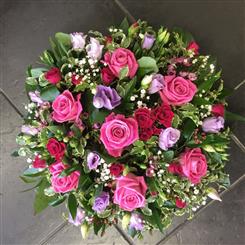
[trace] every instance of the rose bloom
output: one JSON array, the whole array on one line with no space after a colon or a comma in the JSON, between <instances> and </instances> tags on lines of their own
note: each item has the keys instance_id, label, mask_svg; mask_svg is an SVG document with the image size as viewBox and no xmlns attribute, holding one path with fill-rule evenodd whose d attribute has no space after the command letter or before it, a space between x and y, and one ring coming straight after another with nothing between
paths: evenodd
<instances>
[{"instance_id":1,"label":"rose bloom","mask_svg":"<svg viewBox=\"0 0 245 245\"><path fill-rule=\"evenodd\" d=\"M182 201L180 198L176 198L175 203L178 208L182 208L181 209L186 207L186 202Z\"/></svg>"},{"instance_id":2,"label":"rose bloom","mask_svg":"<svg viewBox=\"0 0 245 245\"><path fill-rule=\"evenodd\" d=\"M151 117L151 111L147 108L140 108L135 111L134 116L136 120L137 121L140 128L148 128L152 126L154 122Z\"/></svg>"},{"instance_id":3,"label":"rose bloom","mask_svg":"<svg viewBox=\"0 0 245 245\"><path fill-rule=\"evenodd\" d=\"M112 81L116 78L115 76L112 72L108 67L103 67L105 68L102 68L101 72L101 76L104 84L108 86L111 82L114 82Z\"/></svg>"},{"instance_id":4,"label":"rose bloom","mask_svg":"<svg viewBox=\"0 0 245 245\"><path fill-rule=\"evenodd\" d=\"M186 149L186 151L180 155L180 163L182 170L183 175L188 178L191 182L191 183L196 184L200 183L202 177L206 175L207 171L207 161L205 155L203 154L202 153L200 148L196 148L192 149Z\"/></svg>"},{"instance_id":5,"label":"rose bloom","mask_svg":"<svg viewBox=\"0 0 245 245\"><path fill-rule=\"evenodd\" d=\"M40 156L36 155L38 156L35 156L35 158L32 163L33 168L45 168L47 165L45 161L46 160L41 159Z\"/></svg>"},{"instance_id":6,"label":"rose bloom","mask_svg":"<svg viewBox=\"0 0 245 245\"><path fill-rule=\"evenodd\" d=\"M152 127L148 128L141 128L139 132L139 139L143 141L146 141L150 139L154 133L154 131Z\"/></svg>"},{"instance_id":7,"label":"rose bloom","mask_svg":"<svg viewBox=\"0 0 245 245\"><path fill-rule=\"evenodd\" d=\"M216 117L211 117L205 118L202 124L202 130L207 133L219 133L222 128L224 128L224 118L220 116Z\"/></svg>"},{"instance_id":8,"label":"rose bloom","mask_svg":"<svg viewBox=\"0 0 245 245\"><path fill-rule=\"evenodd\" d=\"M138 68L138 64L134 55L130 50L123 48L118 48L111 53L109 52L105 53L104 58L105 63L108 64L109 67L113 74L117 77L119 77L121 69L125 67L128 67L128 76L131 78L133 78L136 73Z\"/></svg>"},{"instance_id":9,"label":"rose bloom","mask_svg":"<svg viewBox=\"0 0 245 245\"><path fill-rule=\"evenodd\" d=\"M51 177L51 183L53 190L57 193L65 193L78 188L79 180L80 175L79 171L75 171L70 174L70 175L62 177L60 176L61 172L69 167L68 165L64 165L63 163L58 161L49 166L49 170L52 176Z\"/></svg>"},{"instance_id":10,"label":"rose bloom","mask_svg":"<svg viewBox=\"0 0 245 245\"><path fill-rule=\"evenodd\" d=\"M53 138L50 138L47 143L46 147L50 154L55 157L56 160L60 160L64 155L66 149L66 145L62 142L60 142Z\"/></svg>"},{"instance_id":11,"label":"rose bloom","mask_svg":"<svg viewBox=\"0 0 245 245\"><path fill-rule=\"evenodd\" d=\"M173 174L182 175L183 175L181 165L177 163L171 163L168 168L168 171Z\"/></svg>"},{"instance_id":12,"label":"rose bloom","mask_svg":"<svg viewBox=\"0 0 245 245\"><path fill-rule=\"evenodd\" d=\"M186 49L189 50L193 50L196 55L199 54L199 45L194 41L193 41L189 43Z\"/></svg>"},{"instance_id":13,"label":"rose bloom","mask_svg":"<svg viewBox=\"0 0 245 245\"><path fill-rule=\"evenodd\" d=\"M116 189L114 195L114 203L119 205L121 209L128 211L131 211L137 208L140 208L145 206L145 196L147 188L145 181L143 176L136 176L130 173L126 176L123 176L119 177L116 181Z\"/></svg>"},{"instance_id":14,"label":"rose bloom","mask_svg":"<svg viewBox=\"0 0 245 245\"><path fill-rule=\"evenodd\" d=\"M224 117L224 115L225 109L223 104L214 104L212 107L211 111L213 115L217 117L219 116Z\"/></svg>"},{"instance_id":15,"label":"rose bloom","mask_svg":"<svg viewBox=\"0 0 245 245\"><path fill-rule=\"evenodd\" d=\"M191 81L179 76L178 77L172 76L166 76L164 77L165 81L165 86L163 90L162 91L163 94L171 105L179 105L177 106L183 105L191 101L196 93L197 92L197 88L195 84L191 82Z\"/></svg>"},{"instance_id":16,"label":"rose bloom","mask_svg":"<svg viewBox=\"0 0 245 245\"><path fill-rule=\"evenodd\" d=\"M100 138L109 154L112 156L117 157L121 156L123 149L135 142L139 138L138 131L138 125L137 121L133 118L125 118L125 116L120 114L116 115L112 112L105 120L100 130Z\"/></svg>"},{"instance_id":17,"label":"rose bloom","mask_svg":"<svg viewBox=\"0 0 245 245\"><path fill-rule=\"evenodd\" d=\"M80 95L77 96L77 100L76 102L72 94L69 90L65 90L63 93L56 97L52 104L53 111L52 116L55 121L61 123L68 121L78 121L78 120L83 108L82 107L80 100Z\"/></svg>"},{"instance_id":18,"label":"rose bloom","mask_svg":"<svg viewBox=\"0 0 245 245\"><path fill-rule=\"evenodd\" d=\"M44 74L45 79L49 81L51 84L55 84L59 82L60 80L61 82L62 76L61 78L61 73L59 69L55 67L52 68Z\"/></svg>"},{"instance_id":19,"label":"rose bloom","mask_svg":"<svg viewBox=\"0 0 245 245\"><path fill-rule=\"evenodd\" d=\"M159 147L164 150L167 151L169 147L170 148L174 146L176 144L180 137L180 131L177 129L170 127L168 127L160 133L159 138Z\"/></svg>"},{"instance_id":20,"label":"rose bloom","mask_svg":"<svg viewBox=\"0 0 245 245\"><path fill-rule=\"evenodd\" d=\"M174 115L173 111L172 111L170 106L167 104L161 104L163 105L159 106L152 110L152 117L157 120L163 125L166 127L171 127L172 123L172 122Z\"/></svg>"},{"instance_id":21,"label":"rose bloom","mask_svg":"<svg viewBox=\"0 0 245 245\"><path fill-rule=\"evenodd\" d=\"M110 173L111 175L116 177L120 176L124 169L124 165L119 163L115 163L113 164L109 167Z\"/></svg>"}]
</instances>

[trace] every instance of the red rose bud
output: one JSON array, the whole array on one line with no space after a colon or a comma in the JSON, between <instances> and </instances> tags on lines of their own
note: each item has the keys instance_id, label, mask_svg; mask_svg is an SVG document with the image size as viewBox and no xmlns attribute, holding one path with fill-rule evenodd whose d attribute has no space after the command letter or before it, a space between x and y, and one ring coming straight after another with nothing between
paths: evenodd
<instances>
[{"instance_id":1,"label":"red rose bud","mask_svg":"<svg viewBox=\"0 0 245 245\"><path fill-rule=\"evenodd\" d=\"M77 75L73 74L71 78L73 84L76 85L80 84L82 81L82 77L80 77Z\"/></svg>"},{"instance_id":2,"label":"red rose bud","mask_svg":"<svg viewBox=\"0 0 245 245\"><path fill-rule=\"evenodd\" d=\"M148 128L152 127L152 126L154 122L152 119L151 115L151 111L147 108L140 108L135 111L134 116L136 120L137 121L140 128Z\"/></svg>"},{"instance_id":3,"label":"red rose bud","mask_svg":"<svg viewBox=\"0 0 245 245\"><path fill-rule=\"evenodd\" d=\"M61 81L61 78L62 80L61 74L59 69L55 67L52 68L44 74L45 79L49 81L51 84L55 84Z\"/></svg>"},{"instance_id":4,"label":"red rose bud","mask_svg":"<svg viewBox=\"0 0 245 245\"><path fill-rule=\"evenodd\" d=\"M110 174L116 177L120 176L124 169L124 166L122 164L118 163L115 163L111 165L109 169L110 170Z\"/></svg>"},{"instance_id":5,"label":"red rose bud","mask_svg":"<svg viewBox=\"0 0 245 245\"><path fill-rule=\"evenodd\" d=\"M38 156L36 156L32 164L33 168L45 168L47 166L45 160L43 160Z\"/></svg>"},{"instance_id":6,"label":"red rose bud","mask_svg":"<svg viewBox=\"0 0 245 245\"><path fill-rule=\"evenodd\" d=\"M182 175L182 170L180 164L175 163L171 163L168 168L168 171L173 174L177 174Z\"/></svg>"},{"instance_id":7,"label":"red rose bud","mask_svg":"<svg viewBox=\"0 0 245 245\"><path fill-rule=\"evenodd\" d=\"M212 107L211 111L213 115L217 117L219 116L224 117L224 115L225 109L223 104L214 104Z\"/></svg>"},{"instance_id":8,"label":"red rose bud","mask_svg":"<svg viewBox=\"0 0 245 245\"><path fill-rule=\"evenodd\" d=\"M143 141L146 141L152 137L153 133L153 129L151 128L144 128L140 129L139 135L139 139Z\"/></svg>"},{"instance_id":9,"label":"red rose bud","mask_svg":"<svg viewBox=\"0 0 245 245\"><path fill-rule=\"evenodd\" d=\"M178 198L176 198L175 203L178 208L182 208L181 209L186 207L186 202L185 202Z\"/></svg>"},{"instance_id":10,"label":"red rose bud","mask_svg":"<svg viewBox=\"0 0 245 245\"><path fill-rule=\"evenodd\" d=\"M64 155L66 149L66 145L62 142L60 142L53 138L50 138L48 142L46 147L49 152L51 155L51 156L55 157L56 160L61 160Z\"/></svg>"},{"instance_id":11,"label":"red rose bud","mask_svg":"<svg viewBox=\"0 0 245 245\"><path fill-rule=\"evenodd\" d=\"M156 118L159 122L160 123L166 127L171 127L172 123L172 122L174 115L173 111L172 111L170 106L168 104L164 104L164 105L159 106L152 110L152 118Z\"/></svg>"},{"instance_id":12,"label":"red rose bud","mask_svg":"<svg viewBox=\"0 0 245 245\"><path fill-rule=\"evenodd\" d=\"M189 43L186 49L189 50L193 50L196 55L199 54L199 45L194 41L193 41Z\"/></svg>"},{"instance_id":13,"label":"red rose bud","mask_svg":"<svg viewBox=\"0 0 245 245\"><path fill-rule=\"evenodd\" d=\"M101 75L104 85L108 86L116 77L115 76L109 68L110 67L104 67L106 68L102 68L101 73Z\"/></svg>"}]
</instances>

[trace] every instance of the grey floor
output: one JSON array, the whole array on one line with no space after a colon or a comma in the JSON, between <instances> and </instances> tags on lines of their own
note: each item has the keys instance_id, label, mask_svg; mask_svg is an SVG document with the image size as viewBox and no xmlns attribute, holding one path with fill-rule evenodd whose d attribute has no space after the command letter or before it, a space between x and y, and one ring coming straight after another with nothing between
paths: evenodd
<instances>
[{"instance_id":1,"label":"grey floor","mask_svg":"<svg viewBox=\"0 0 245 245\"><path fill-rule=\"evenodd\" d=\"M1 166L0 179L1 231L0 238L1 244L94 244L219 244L245 244L245 238L245 195L244 191L245 155L245 124L237 123L230 123L233 134L230 150L231 157L226 169L230 174L233 185L229 191L223 194L223 203L213 202L192 221L181 224L184 220L180 218L175 221L173 226L163 234L156 232L151 236L145 233L145 240L125 240L121 230L114 227L107 231L104 237L96 237L91 234L87 240L82 240L79 230L64 223L61 217L64 208L50 208L40 215L34 216L32 208L33 192L21 193L19 192L27 187L18 178L26 163L23 159L10 157L10 153L16 148L15 137L22 123L21 115L24 111L22 106L26 101L24 90L25 70L28 65L35 62L40 53L48 47L48 37L59 31L70 33L76 31L81 31L85 32L91 29L103 31L112 24L119 24L126 14L131 21L139 18L147 20L155 27L163 25L169 28L180 26L193 33L201 47L201 52L216 56L220 65L223 69L223 76L227 87L236 89L234 93L229 99L229 110L245 115L245 85L238 87L241 82L245 80L245 1L231 0L206 0L173 1L147 0L120 0L55 0L0 0L0 73L1 91L0 95L1 115ZM168 233L173 235L167 238Z\"/></svg>"}]
</instances>

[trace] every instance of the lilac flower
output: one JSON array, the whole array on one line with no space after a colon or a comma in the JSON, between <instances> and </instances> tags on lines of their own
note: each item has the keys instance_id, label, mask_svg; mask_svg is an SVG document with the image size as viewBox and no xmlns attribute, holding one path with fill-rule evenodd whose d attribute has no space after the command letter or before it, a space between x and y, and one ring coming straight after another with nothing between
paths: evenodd
<instances>
[{"instance_id":1,"label":"lilac flower","mask_svg":"<svg viewBox=\"0 0 245 245\"><path fill-rule=\"evenodd\" d=\"M143 230L143 221L140 215L135 213L132 213L130 220L130 224L129 227L139 231L139 230Z\"/></svg>"},{"instance_id":2,"label":"lilac flower","mask_svg":"<svg viewBox=\"0 0 245 245\"><path fill-rule=\"evenodd\" d=\"M96 108L100 108L104 107L109 110L111 110L118 106L121 102L121 98L118 94L115 89L106 86L100 85L99 86L98 84L96 93L93 99L93 104Z\"/></svg>"},{"instance_id":3,"label":"lilac flower","mask_svg":"<svg viewBox=\"0 0 245 245\"><path fill-rule=\"evenodd\" d=\"M38 134L39 130L36 128L30 125L22 125L21 130L22 133L34 136L34 135Z\"/></svg>"},{"instance_id":4,"label":"lilac flower","mask_svg":"<svg viewBox=\"0 0 245 245\"><path fill-rule=\"evenodd\" d=\"M87 156L87 165L90 170L95 169L97 168L100 162L100 156L95 152L90 152Z\"/></svg>"},{"instance_id":5,"label":"lilac flower","mask_svg":"<svg viewBox=\"0 0 245 245\"><path fill-rule=\"evenodd\" d=\"M72 46L73 46L73 49L84 49L85 43L86 35L85 35L81 32L77 32L70 34Z\"/></svg>"},{"instance_id":6,"label":"lilac flower","mask_svg":"<svg viewBox=\"0 0 245 245\"><path fill-rule=\"evenodd\" d=\"M91 44L87 45L86 49L88 56L94 60L98 60L100 59L102 54L102 50L104 46L105 45L100 45L99 41L96 39L91 37L90 39L90 43Z\"/></svg>"},{"instance_id":7,"label":"lilac flower","mask_svg":"<svg viewBox=\"0 0 245 245\"><path fill-rule=\"evenodd\" d=\"M70 213L69 212L68 222L76 226L77 226L81 225L84 220L85 216L85 211L79 208L77 208L77 213L74 221L73 219Z\"/></svg>"},{"instance_id":8,"label":"lilac flower","mask_svg":"<svg viewBox=\"0 0 245 245\"><path fill-rule=\"evenodd\" d=\"M109 204L109 193L107 192L103 192L98 196L96 197L93 205L92 209L98 213L100 213L104 211Z\"/></svg>"},{"instance_id":9,"label":"lilac flower","mask_svg":"<svg viewBox=\"0 0 245 245\"><path fill-rule=\"evenodd\" d=\"M147 50L151 49L151 48L153 45L155 41L155 37L152 35L148 33L146 33L143 40L142 47L143 49L147 49Z\"/></svg>"},{"instance_id":10,"label":"lilac flower","mask_svg":"<svg viewBox=\"0 0 245 245\"><path fill-rule=\"evenodd\" d=\"M180 131L177 129L170 127L162 131L159 136L159 147L164 150L169 150L167 149L173 147L175 143L179 140L180 136Z\"/></svg>"},{"instance_id":11,"label":"lilac flower","mask_svg":"<svg viewBox=\"0 0 245 245\"><path fill-rule=\"evenodd\" d=\"M32 102L34 102L38 104L38 106L42 105L44 102L40 97L40 92L39 91L35 91L33 92L29 92L29 96Z\"/></svg>"},{"instance_id":12,"label":"lilac flower","mask_svg":"<svg viewBox=\"0 0 245 245\"><path fill-rule=\"evenodd\" d=\"M224 129L224 118L220 116L218 117L211 117L204 119L203 123L202 124L202 128L204 132L214 133L218 133L223 127Z\"/></svg>"},{"instance_id":13,"label":"lilac flower","mask_svg":"<svg viewBox=\"0 0 245 245\"><path fill-rule=\"evenodd\" d=\"M165 84L164 77L160 74L155 74L152 79L152 81L149 89L148 90L149 93L152 94L153 94L163 89Z\"/></svg>"}]
</instances>

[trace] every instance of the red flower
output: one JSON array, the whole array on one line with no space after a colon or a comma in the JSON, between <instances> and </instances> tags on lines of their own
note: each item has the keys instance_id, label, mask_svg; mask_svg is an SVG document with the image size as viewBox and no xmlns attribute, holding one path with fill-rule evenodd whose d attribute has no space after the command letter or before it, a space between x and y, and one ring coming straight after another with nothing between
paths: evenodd
<instances>
[{"instance_id":1,"label":"red flower","mask_svg":"<svg viewBox=\"0 0 245 245\"><path fill-rule=\"evenodd\" d=\"M110 36L106 36L105 39L106 44L110 44L112 41L112 37Z\"/></svg>"},{"instance_id":2,"label":"red flower","mask_svg":"<svg viewBox=\"0 0 245 245\"><path fill-rule=\"evenodd\" d=\"M33 168L45 168L47 166L45 160L42 159L38 156L36 156L32 164Z\"/></svg>"},{"instance_id":3,"label":"red flower","mask_svg":"<svg viewBox=\"0 0 245 245\"><path fill-rule=\"evenodd\" d=\"M61 78L61 73L59 69L55 67L52 68L44 74L45 79L49 81L51 84L55 84L59 82L60 80L61 82L62 76Z\"/></svg>"},{"instance_id":4,"label":"red flower","mask_svg":"<svg viewBox=\"0 0 245 245\"><path fill-rule=\"evenodd\" d=\"M154 122L151 117L151 111L149 109L145 108L140 108L135 111L134 116L136 120L137 121L140 128L148 128L152 127L152 126Z\"/></svg>"},{"instance_id":5,"label":"red flower","mask_svg":"<svg viewBox=\"0 0 245 245\"><path fill-rule=\"evenodd\" d=\"M71 78L72 79L72 83L75 85L77 85L81 83L82 82L82 78L77 75L73 74Z\"/></svg>"},{"instance_id":6,"label":"red flower","mask_svg":"<svg viewBox=\"0 0 245 245\"><path fill-rule=\"evenodd\" d=\"M139 139L143 141L146 141L152 137L153 133L153 129L151 128L144 128L140 129L139 135Z\"/></svg>"},{"instance_id":7,"label":"red flower","mask_svg":"<svg viewBox=\"0 0 245 245\"><path fill-rule=\"evenodd\" d=\"M155 108L152 112L152 117L159 121L159 123L160 123L166 127L171 127L173 116L174 118L174 114L172 110L171 109L170 105L166 104L162 104L162 105Z\"/></svg>"},{"instance_id":8,"label":"red flower","mask_svg":"<svg viewBox=\"0 0 245 245\"><path fill-rule=\"evenodd\" d=\"M187 50L193 50L196 55L199 54L199 45L194 41L193 41L189 43L187 47Z\"/></svg>"},{"instance_id":9,"label":"red flower","mask_svg":"<svg viewBox=\"0 0 245 245\"><path fill-rule=\"evenodd\" d=\"M109 85L115 78L115 76L109 68L110 67L104 67L106 68L102 68L101 72L101 76L103 81L105 85Z\"/></svg>"},{"instance_id":10,"label":"red flower","mask_svg":"<svg viewBox=\"0 0 245 245\"><path fill-rule=\"evenodd\" d=\"M220 116L224 117L224 113L225 109L223 104L215 104L212 106L212 110L211 111L213 115L217 117Z\"/></svg>"},{"instance_id":11,"label":"red flower","mask_svg":"<svg viewBox=\"0 0 245 245\"><path fill-rule=\"evenodd\" d=\"M175 203L178 208L182 208L181 209L186 207L186 202L185 202L178 198L176 198Z\"/></svg>"},{"instance_id":12,"label":"red flower","mask_svg":"<svg viewBox=\"0 0 245 245\"><path fill-rule=\"evenodd\" d=\"M157 126L153 126L153 134L155 135L159 135L161 133L162 129L160 128L155 127Z\"/></svg>"},{"instance_id":13,"label":"red flower","mask_svg":"<svg viewBox=\"0 0 245 245\"><path fill-rule=\"evenodd\" d=\"M51 155L55 157L56 160L60 160L64 155L66 147L64 143L62 142L60 142L53 138L50 138L48 142L46 148L47 146L47 149Z\"/></svg>"},{"instance_id":14,"label":"red flower","mask_svg":"<svg viewBox=\"0 0 245 245\"><path fill-rule=\"evenodd\" d=\"M119 163L115 163L111 165L109 169L110 170L110 174L116 177L121 176L119 175L123 172L124 168L124 165L123 165Z\"/></svg>"},{"instance_id":15,"label":"red flower","mask_svg":"<svg viewBox=\"0 0 245 245\"><path fill-rule=\"evenodd\" d=\"M168 171L173 174L177 174L182 175L182 169L180 165L180 164L175 163L171 163L168 168Z\"/></svg>"}]
</instances>

